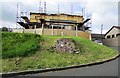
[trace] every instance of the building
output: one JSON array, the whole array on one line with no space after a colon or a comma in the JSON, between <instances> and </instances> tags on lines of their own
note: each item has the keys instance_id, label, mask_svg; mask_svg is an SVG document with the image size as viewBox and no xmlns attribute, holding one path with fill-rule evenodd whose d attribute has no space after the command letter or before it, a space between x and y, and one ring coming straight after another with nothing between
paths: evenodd
<instances>
[{"instance_id":1,"label":"building","mask_svg":"<svg viewBox=\"0 0 120 78\"><path fill-rule=\"evenodd\" d=\"M120 51L120 43L119 45L120 41L120 26L113 26L105 35L105 39L102 40L104 45L105 45L115 48L119 51Z\"/></svg>"},{"instance_id":2,"label":"building","mask_svg":"<svg viewBox=\"0 0 120 78\"><path fill-rule=\"evenodd\" d=\"M85 21L83 16L76 15L62 14L54 14L38 13L34 13L30 12L30 17L29 17L24 14L22 14L19 18L18 16L17 22L18 24L24 28L25 28L25 31L24 32L36 33L42 35L57 35L61 36L59 35L64 36L79 36L85 38L90 39L90 35L89 30L90 27L85 26L84 24L88 22L91 19L86 19ZM18 32L16 31L23 32L20 30L21 31L17 30L14 30L14 32Z\"/></svg>"},{"instance_id":3,"label":"building","mask_svg":"<svg viewBox=\"0 0 120 78\"><path fill-rule=\"evenodd\" d=\"M104 39L104 34L98 34L92 33L91 36L92 41L99 40L101 41L101 39Z\"/></svg>"},{"instance_id":4,"label":"building","mask_svg":"<svg viewBox=\"0 0 120 78\"><path fill-rule=\"evenodd\" d=\"M76 15L62 14L53 14L39 13L34 13L30 12L30 20L29 17L25 16L24 14L18 18L18 22L16 23L18 23L23 27L26 29L34 29L36 25L36 28L42 28L42 23L44 26L44 28L48 28L51 29L53 25L54 30L55 29L61 29L61 26L64 30L65 29L75 30L77 28L75 27L76 25L78 30L86 31L84 30L89 30L90 27L86 27L86 26L83 27L84 24L90 20L91 19L88 19L84 21L84 20L83 16ZM21 21L21 19L23 20L25 21Z\"/></svg>"},{"instance_id":5,"label":"building","mask_svg":"<svg viewBox=\"0 0 120 78\"><path fill-rule=\"evenodd\" d=\"M117 37L120 35L120 26L113 26L105 35L105 39L109 39Z\"/></svg>"}]
</instances>

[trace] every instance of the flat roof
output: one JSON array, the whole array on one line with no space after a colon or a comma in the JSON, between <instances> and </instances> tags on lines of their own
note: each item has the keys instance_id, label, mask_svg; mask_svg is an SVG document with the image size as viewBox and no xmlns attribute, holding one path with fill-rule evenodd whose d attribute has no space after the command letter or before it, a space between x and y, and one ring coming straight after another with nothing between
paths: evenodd
<instances>
[{"instance_id":1,"label":"flat roof","mask_svg":"<svg viewBox=\"0 0 120 78\"><path fill-rule=\"evenodd\" d=\"M62 14L53 14L41 13L30 12L30 16L31 14L35 14L48 15L61 15L74 16L82 17L84 16L78 15L73 15L61 13Z\"/></svg>"}]
</instances>

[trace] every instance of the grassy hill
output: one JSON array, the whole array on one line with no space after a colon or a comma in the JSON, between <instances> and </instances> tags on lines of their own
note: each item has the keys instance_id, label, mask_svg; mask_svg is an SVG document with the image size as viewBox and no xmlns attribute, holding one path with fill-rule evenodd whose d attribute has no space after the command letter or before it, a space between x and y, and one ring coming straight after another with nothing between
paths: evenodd
<instances>
[{"instance_id":1,"label":"grassy hill","mask_svg":"<svg viewBox=\"0 0 120 78\"><path fill-rule=\"evenodd\" d=\"M16 71L31 70L40 69L51 68L62 67L74 65L87 64L92 62L96 62L106 60L114 57L119 54L118 53L118 52L112 49L102 45L100 45L89 40L83 38L77 37L58 36L41 36L33 34L24 34L12 33L8 33L4 32L3 34L2 32L2 56L3 54L2 65L3 63L2 68L3 72L11 72ZM75 41L76 45L77 48L80 49L80 53L79 54L61 53L54 52L51 48L51 46L53 46L57 40L63 38L69 38Z\"/></svg>"},{"instance_id":2,"label":"grassy hill","mask_svg":"<svg viewBox=\"0 0 120 78\"><path fill-rule=\"evenodd\" d=\"M35 52L39 46L38 44L39 44L40 39L40 35L26 34L11 33L7 32L3 32L2 35L2 57L5 58L15 57L19 56L23 56L23 57Z\"/></svg>"}]
</instances>

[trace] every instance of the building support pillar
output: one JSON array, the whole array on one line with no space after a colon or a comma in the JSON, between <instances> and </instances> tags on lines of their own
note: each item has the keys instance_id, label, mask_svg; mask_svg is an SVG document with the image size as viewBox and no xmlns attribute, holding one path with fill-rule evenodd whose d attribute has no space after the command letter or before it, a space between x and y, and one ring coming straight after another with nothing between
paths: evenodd
<instances>
[{"instance_id":1,"label":"building support pillar","mask_svg":"<svg viewBox=\"0 0 120 78\"><path fill-rule=\"evenodd\" d=\"M44 23L42 23L42 36L44 32Z\"/></svg>"},{"instance_id":2,"label":"building support pillar","mask_svg":"<svg viewBox=\"0 0 120 78\"><path fill-rule=\"evenodd\" d=\"M76 25L76 38L78 35L78 29Z\"/></svg>"},{"instance_id":3,"label":"building support pillar","mask_svg":"<svg viewBox=\"0 0 120 78\"><path fill-rule=\"evenodd\" d=\"M36 33L36 24L34 28L35 30L35 35Z\"/></svg>"},{"instance_id":4,"label":"building support pillar","mask_svg":"<svg viewBox=\"0 0 120 78\"><path fill-rule=\"evenodd\" d=\"M63 31L63 25L61 25L61 28L62 32L61 30L61 35L64 36Z\"/></svg>"},{"instance_id":5,"label":"building support pillar","mask_svg":"<svg viewBox=\"0 0 120 78\"><path fill-rule=\"evenodd\" d=\"M25 28L21 28L23 29L22 33L24 33Z\"/></svg>"},{"instance_id":6,"label":"building support pillar","mask_svg":"<svg viewBox=\"0 0 120 78\"><path fill-rule=\"evenodd\" d=\"M52 37L54 35L54 31L53 26L52 24Z\"/></svg>"}]
</instances>

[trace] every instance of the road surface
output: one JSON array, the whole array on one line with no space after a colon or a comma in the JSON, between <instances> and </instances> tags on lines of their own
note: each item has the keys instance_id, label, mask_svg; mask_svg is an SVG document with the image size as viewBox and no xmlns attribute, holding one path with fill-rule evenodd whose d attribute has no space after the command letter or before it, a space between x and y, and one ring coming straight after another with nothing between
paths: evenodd
<instances>
[{"instance_id":1,"label":"road surface","mask_svg":"<svg viewBox=\"0 0 120 78\"><path fill-rule=\"evenodd\" d=\"M44 73L31 74L25 75L28 76L118 76L118 59L105 63L98 65L90 66L79 68L65 70L59 71L48 72Z\"/></svg>"}]
</instances>

